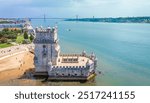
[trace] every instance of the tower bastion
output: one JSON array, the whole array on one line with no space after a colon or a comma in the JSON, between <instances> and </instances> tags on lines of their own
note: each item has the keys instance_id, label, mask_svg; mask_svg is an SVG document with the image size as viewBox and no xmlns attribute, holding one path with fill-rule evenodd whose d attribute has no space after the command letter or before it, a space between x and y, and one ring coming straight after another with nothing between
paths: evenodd
<instances>
[{"instance_id":1,"label":"tower bastion","mask_svg":"<svg viewBox=\"0 0 150 103\"><path fill-rule=\"evenodd\" d=\"M95 71L97 64L97 59L93 52L90 56L87 55L85 51L84 51L80 54L60 54L60 47L58 43L59 42L58 39L57 32L58 28L56 27L51 28L49 27L45 28L41 27L37 27L35 30L35 34L36 33L34 41L35 47L34 51L35 55L34 59L35 69L35 75L38 76L48 76L49 78L49 80L87 80L91 75L95 75Z\"/></svg>"}]
</instances>

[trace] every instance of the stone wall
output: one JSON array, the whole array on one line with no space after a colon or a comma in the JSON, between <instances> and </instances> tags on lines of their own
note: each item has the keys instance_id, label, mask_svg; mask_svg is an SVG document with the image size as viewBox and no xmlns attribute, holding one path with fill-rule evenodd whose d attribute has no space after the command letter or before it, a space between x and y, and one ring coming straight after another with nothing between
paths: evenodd
<instances>
[{"instance_id":1,"label":"stone wall","mask_svg":"<svg viewBox=\"0 0 150 103\"><path fill-rule=\"evenodd\" d=\"M52 68L48 70L49 74L49 76L57 76L55 77L59 76L57 77L62 76L67 76L80 77L80 76L83 77L88 77L94 70L94 64L92 63L91 65L87 66L52 66Z\"/></svg>"}]
</instances>

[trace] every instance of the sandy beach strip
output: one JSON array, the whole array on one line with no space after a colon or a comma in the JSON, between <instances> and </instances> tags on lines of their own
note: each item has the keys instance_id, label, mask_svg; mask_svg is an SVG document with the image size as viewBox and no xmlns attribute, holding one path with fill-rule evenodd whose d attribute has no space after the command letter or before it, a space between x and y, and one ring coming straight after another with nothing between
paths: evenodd
<instances>
[{"instance_id":1,"label":"sandy beach strip","mask_svg":"<svg viewBox=\"0 0 150 103\"><path fill-rule=\"evenodd\" d=\"M0 83L8 80L15 79L20 77L24 74L26 70L32 69L34 68L33 61L34 55L32 53L25 51L27 52L21 52L6 58L0 60Z\"/></svg>"}]
</instances>

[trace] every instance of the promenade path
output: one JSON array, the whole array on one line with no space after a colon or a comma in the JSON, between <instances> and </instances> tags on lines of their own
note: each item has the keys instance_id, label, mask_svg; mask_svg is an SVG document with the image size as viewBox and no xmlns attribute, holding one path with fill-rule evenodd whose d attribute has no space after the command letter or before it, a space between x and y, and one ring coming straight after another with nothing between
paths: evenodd
<instances>
[{"instance_id":1,"label":"promenade path","mask_svg":"<svg viewBox=\"0 0 150 103\"><path fill-rule=\"evenodd\" d=\"M32 50L34 45L32 44L28 44L26 45L22 45L14 46L6 48L4 48L0 49L0 60L1 60L8 57L18 54L25 52L27 52L31 50L31 48Z\"/></svg>"}]
</instances>

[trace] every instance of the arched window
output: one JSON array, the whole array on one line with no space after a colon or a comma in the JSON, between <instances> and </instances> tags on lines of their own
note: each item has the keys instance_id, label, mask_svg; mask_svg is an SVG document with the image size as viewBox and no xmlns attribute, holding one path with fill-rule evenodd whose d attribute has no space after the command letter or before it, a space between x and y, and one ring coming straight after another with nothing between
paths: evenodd
<instances>
[{"instance_id":1,"label":"arched window","mask_svg":"<svg viewBox=\"0 0 150 103\"><path fill-rule=\"evenodd\" d=\"M47 54L47 52L46 45L43 45L43 56L46 56Z\"/></svg>"},{"instance_id":2,"label":"arched window","mask_svg":"<svg viewBox=\"0 0 150 103\"><path fill-rule=\"evenodd\" d=\"M44 46L43 44L43 48L46 48L45 44Z\"/></svg>"}]
</instances>

